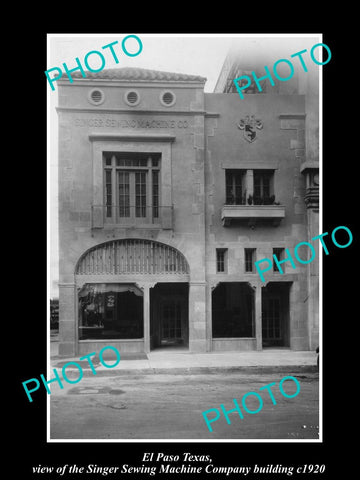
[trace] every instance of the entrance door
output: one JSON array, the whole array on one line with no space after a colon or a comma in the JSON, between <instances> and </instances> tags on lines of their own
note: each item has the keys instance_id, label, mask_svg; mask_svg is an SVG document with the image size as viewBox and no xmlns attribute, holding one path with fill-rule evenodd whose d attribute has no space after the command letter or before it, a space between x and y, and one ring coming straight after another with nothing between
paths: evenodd
<instances>
[{"instance_id":1,"label":"entrance door","mask_svg":"<svg viewBox=\"0 0 360 480\"><path fill-rule=\"evenodd\" d=\"M160 339L161 345L181 344L183 343L182 326L182 299L174 297L171 297L162 301L160 315Z\"/></svg>"},{"instance_id":2,"label":"entrance door","mask_svg":"<svg viewBox=\"0 0 360 480\"><path fill-rule=\"evenodd\" d=\"M262 314L262 328L263 346L283 346L283 336L281 316L280 300L280 296L269 296L265 295L263 299Z\"/></svg>"},{"instance_id":3,"label":"entrance door","mask_svg":"<svg viewBox=\"0 0 360 480\"><path fill-rule=\"evenodd\" d=\"M189 331L188 310L189 296L188 292L189 288L188 283L182 282L174 282L164 283L158 282L150 291L150 345L151 349L170 346L175 346L179 345L187 347L189 343Z\"/></svg>"}]
</instances>

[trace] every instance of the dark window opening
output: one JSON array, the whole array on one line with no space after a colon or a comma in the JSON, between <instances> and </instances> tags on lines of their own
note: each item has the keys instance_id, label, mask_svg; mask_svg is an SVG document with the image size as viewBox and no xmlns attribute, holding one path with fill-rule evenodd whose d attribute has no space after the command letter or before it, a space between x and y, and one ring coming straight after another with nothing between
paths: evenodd
<instances>
[{"instance_id":1,"label":"dark window opening","mask_svg":"<svg viewBox=\"0 0 360 480\"><path fill-rule=\"evenodd\" d=\"M284 248L273 248L273 253L279 261L283 260L284 254ZM274 258L273 265L273 272L279 272L279 269L275 260Z\"/></svg>"},{"instance_id":2,"label":"dark window opening","mask_svg":"<svg viewBox=\"0 0 360 480\"><path fill-rule=\"evenodd\" d=\"M255 255L256 249L252 248L246 248L245 251L245 272L253 272L253 267L255 260Z\"/></svg>"},{"instance_id":3,"label":"dark window opening","mask_svg":"<svg viewBox=\"0 0 360 480\"><path fill-rule=\"evenodd\" d=\"M254 308L254 292L248 285L236 282L229 283L220 283L214 290L212 294L212 334L214 338L222 338L233 337L237 338L246 337L255 337Z\"/></svg>"},{"instance_id":4,"label":"dark window opening","mask_svg":"<svg viewBox=\"0 0 360 480\"><path fill-rule=\"evenodd\" d=\"M217 273L225 273L227 270L226 266L227 258L227 249L216 249L216 269Z\"/></svg>"}]
</instances>

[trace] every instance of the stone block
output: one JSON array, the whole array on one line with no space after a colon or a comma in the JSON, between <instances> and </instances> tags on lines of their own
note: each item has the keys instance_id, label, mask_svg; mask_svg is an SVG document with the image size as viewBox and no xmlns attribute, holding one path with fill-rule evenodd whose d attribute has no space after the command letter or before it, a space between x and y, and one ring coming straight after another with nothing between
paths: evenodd
<instances>
[{"instance_id":1,"label":"stone block","mask_svg":"<svg viewBox=\"0 0 360 480\"><path fill-rule=\"evenodd\" d=\"M60 320L59 325L59 338L61 342L70 342L75 340L75 322L73 318L73 320L69 319L70 320Z\"/></svg>"},{"instance_id":2,"label":"stone block","mask_svg":"<svg viewBox=\"0 0 360 480\"><path fill-rule=\"evenodd\" d=\"M198 340L190 339L189 344L189 350L192 352L200 352L198 353L206 352L207 350L206 346L207 344L206 340Z\"/></svg>"},{"instance_id":3,"label":"stone block","mask_svg":"<svg viewBox=\"0 0 360 480\"><path fill-rule=\"evenodd\" d=\"M72 357L75 356L75 344L74 342L68 343L70 342L60 342L59 344L59 348L58 352L59 356L68 356Z\"/></svg>"}]
</instances>

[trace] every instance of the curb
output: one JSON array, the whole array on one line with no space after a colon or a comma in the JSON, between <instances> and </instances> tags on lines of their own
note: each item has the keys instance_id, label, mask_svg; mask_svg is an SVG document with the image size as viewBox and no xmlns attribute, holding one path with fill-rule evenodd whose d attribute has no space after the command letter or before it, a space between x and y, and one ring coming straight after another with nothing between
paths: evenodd
<instances>
[{"instance_id":1,"label":"curb","mask_svg":"<svg viewBox=\"0 0 360 480\"><path fill-rule=\"evenodd\" d=\"M162 374L167 375L195 375L208 374L231 373L256 374L274 373L285 373L289 372L294 373L318 373L318 369L316 365L283 365L279 366L236 366L196 367L156 368L141 368L127 369L127 368L111 370L97 370L97 376L135 375L158 375ZM93 376L91 369L83 369L84 377Z\"/></svg>"}]
</instances>

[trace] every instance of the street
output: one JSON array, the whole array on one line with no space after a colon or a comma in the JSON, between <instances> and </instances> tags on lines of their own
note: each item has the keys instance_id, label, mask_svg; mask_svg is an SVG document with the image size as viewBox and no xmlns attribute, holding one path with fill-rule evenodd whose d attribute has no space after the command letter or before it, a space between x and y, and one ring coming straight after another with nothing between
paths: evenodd
<instances>
[{"instance_id":1,"label":"street","mask_svg":"<svg viewBox=\"0 0 360 480\"><path fill-rule=\"evenodd\" d=\"M188 439L192 440L235 439L282 439L287 440L310 439L319 439L319 382L317 373L260 373L248 374L224 371L223 373L198 374L127 374L96 376L86 376L77 385L65 384L63 391L55 387L50 396L50 439L112 439L123 440L146 439ZM256 392L262 396L263 408L255 414L247 413L241 405L242 396L249 392ZM279 384L282 378L291 374L300 382L301 389L297 396L288 398L280 393ZM202 413L211 409L218 409L220 413L219 419L211 423L213 431L209 431ZM242 420L236 411L228 413L231 424L228 424L220 408L221 403L227 411L235 408L234 397L241 407L244 416ZM255 412L259 406L258 399L248 397L246 404L249 410ZM273 403L268 392L258 389L273 382L277 384L271 388L277 404ZM296 390L294 382L286 381L283 388L290 395ZM215 418L215 412L211 412L208 418Z\"/></svg>"}]
</instances>

